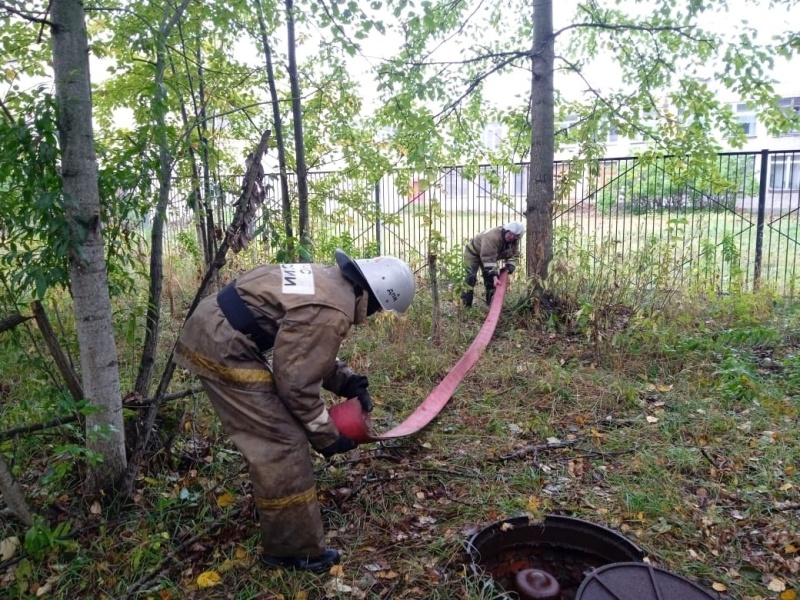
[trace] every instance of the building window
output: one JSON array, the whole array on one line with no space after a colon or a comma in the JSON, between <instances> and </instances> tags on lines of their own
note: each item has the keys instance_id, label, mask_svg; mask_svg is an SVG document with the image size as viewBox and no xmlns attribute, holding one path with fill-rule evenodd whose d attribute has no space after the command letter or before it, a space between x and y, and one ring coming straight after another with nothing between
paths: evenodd
<instances>
[{"instance_id":1,"label":"building window","mask_svg":"<svg viewBox=\"0 0 800 600\"><path fill-rule=\"evenodd\" d=\"M800 190L800 155L796 154L773 156L771 162L770 188L775 191L793 191Z\"/></svg>"},{"instance_id":2,"label":"building window","mask_svg":"<svg viewBox=\"0 0 800 600\"><path fill-rule=\"evenodd\" d=\"M740 117L739 121L743 131L747 137L755 137L757 133L756 132L757 127L756 122L754 115L749 117Z\"/></svg>"},{"instance_id":3,"label":"building window","mask_svg":"<svg viewBox=\"0 0 800 600\"><path fill-rule=\"evenodd\" d=\"M482 136L483 145L490 150L497 150L500 146L504 136L503 125L500 123L489 123L484 130Z\"/></svg>"},{"instance_id":4,"label":"building window","mask_svg":"<svg viewBox=\"0 0 800 600\"><path fill-rule=\"evenodd\" d=\"M619 136L617 128L613 127L609 130L608 137L608 141L614 143L612 142L617 142L619 138Z\"/></svg>"},{"instance_id":5,"label":"building window","mask_svg":"<svg viewBox=\"0 0 800 600\"><path fill-rule=\"evenodd\" d=\"M783 98L778 101L778 106L786 109L794 111L796 113L800 113L800 97L794 97L792 98Z\"/></svg>"},{"instance_id":6,"label":"building window","mask_svg":"<svg viewBox=\"0 0 800 600\"><path fill-rule=\"evenodd\" d=\"M792 97L790 98L783 98L778 101L778 106L788 112L790 111L796 114L800 114L800 97ZM784 135L795 135L800 133L800 129L794 129L785 133Z\"/></svg>"}]
</instances>

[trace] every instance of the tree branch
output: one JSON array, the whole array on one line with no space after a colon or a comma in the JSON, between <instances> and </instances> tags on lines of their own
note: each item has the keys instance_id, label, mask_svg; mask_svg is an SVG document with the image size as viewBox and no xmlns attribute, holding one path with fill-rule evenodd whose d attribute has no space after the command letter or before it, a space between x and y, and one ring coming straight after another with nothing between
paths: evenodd
<instances>
[{"instance_id":1,"label":"tree branch","mask_svg":"<svg viewBox=\"0 0 800 600\"><path fill-rule=\"evenodd\" d=\"M478 85L494 73L507 66L520 56L515 55L496 64L490 69L480 74L471 80L465 91L457 98L448 104L444 109L434 116L434 119L440 120L445 118L454 111L457 106L478 87ZM539 53L531 52L521 53L532 57Z\"/></svg>"},{"instance_id":2,"label":"tree branch","mask_svg":"<svg viewBox=\"0 0 800 600\"><path fill-rule=\"evenodd\" d=\"M4 9L10 13L18 16L25 20L31 22L49 26L53 26L52 22L44 18L36 17L31 14L27 12L22 11L11 6L1 1L0 2L0 9Z\"/></svg>"},{"instance_id":3,"label":"tree branch","mask_svg":"<svg viewBox=\"0 0 800 600\"><path fill-rule=\"evenodd\" d=\"M79 419L77 415L63 415L42 423L21 426L9 429L0 433L0 442L19 436L44 430L75 422ZM203 391L201 387L194 387L182 391L164 396L164 401L170 401L180 399ZM154 400L149 399L144 402L148 404Z\"/></svg>"},{"instance_id":4,"label":"tree branch","mask_svg":"<svg viewBox=\"0 0 800 600\"><path fill-rule=\"evenodd\" d=\"M9 110L6 105L3 101L1 97L0 99L0 108L10 122L13 123L14 119L12 114Z\"/></svg>"}]
</instances>

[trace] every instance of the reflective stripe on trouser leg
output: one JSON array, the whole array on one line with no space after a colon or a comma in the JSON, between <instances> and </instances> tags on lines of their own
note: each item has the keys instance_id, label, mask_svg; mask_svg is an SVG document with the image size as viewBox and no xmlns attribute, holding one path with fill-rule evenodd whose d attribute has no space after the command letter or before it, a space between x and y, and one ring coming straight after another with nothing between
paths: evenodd
<instances>
[{"instance_id":1,"label":"reflective stripe on trouser leg","mask_svg":"<svg viewBox=\"0 0 800 600\"><path fill-rule=\"evenodd\" d=\"M308 441L304 429L288 411L280 399L272 392L236 389L213 381L201 380L227 434L248 461L256 507L258 511L264 551L272 556L316 556L324 552L324 532L316 493Z\"/></svg>"}]
</instances>

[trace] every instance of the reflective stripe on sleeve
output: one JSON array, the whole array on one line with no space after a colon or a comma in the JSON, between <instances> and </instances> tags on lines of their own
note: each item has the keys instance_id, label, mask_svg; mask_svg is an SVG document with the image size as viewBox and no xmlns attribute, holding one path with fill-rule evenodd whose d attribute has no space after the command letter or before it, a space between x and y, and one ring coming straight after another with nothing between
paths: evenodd
<instances>
[{"instance_id":1,"label":"reflective stripe on sleeve","mask_svg":"<svg viewBox=\"0 0 800 600\"><path fill-rule=\"evenodd\" d=\"M329 421L329 414L326 408L323 408L320 414L315 418L306 424L307 429L312 433L318 431L327 425Z\"/></svg>"}]
</instances>

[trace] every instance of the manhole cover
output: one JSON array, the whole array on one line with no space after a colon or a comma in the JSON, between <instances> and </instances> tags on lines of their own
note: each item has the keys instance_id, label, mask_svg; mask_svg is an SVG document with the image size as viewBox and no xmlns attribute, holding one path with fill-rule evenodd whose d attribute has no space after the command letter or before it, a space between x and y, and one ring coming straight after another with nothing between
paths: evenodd
<instances>
[{"instance_id":1,"label":"manhole cover","mask_svg":"<svg viewBox=\"0 0 800 600\"><path fill-rule=\"evenodd\" d=\"M718 597L711 594L696 584L674 573L643 563L616 563L601 567L588 574L578 590L576 600L713 600Z\"/></svg>"}]
</instances>

